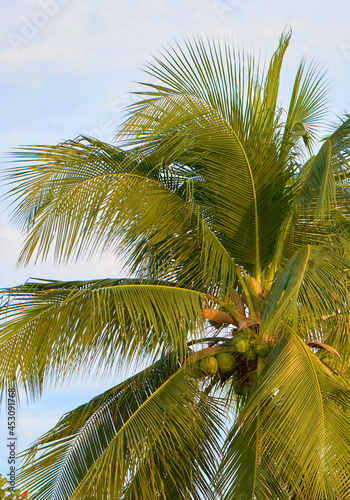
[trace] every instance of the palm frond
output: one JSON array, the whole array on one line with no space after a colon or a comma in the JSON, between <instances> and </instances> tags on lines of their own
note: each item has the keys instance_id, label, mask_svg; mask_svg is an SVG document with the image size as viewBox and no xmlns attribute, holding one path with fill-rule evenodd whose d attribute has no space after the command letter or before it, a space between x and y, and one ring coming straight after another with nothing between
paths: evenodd
<instances>
[{"instance_id":1,"label":"palm frond","mask_svg":"<svg viewBox=\"0 0 350 500\"><path fill-rule=\"evenodd\" d=\"M20 475L21 482L38 491L32 496L37 500L57 500L69 498L126 499L131 498L144 500L155 497L161 493L164 498L187 498L191 499L214 498L210 483L216 468L212 461L214 456L219 456L220 428L217 403L199 390L198 380L202 372L188 368L179 370L176 361L177 357L171 354L144 371L65 415L57 426L33 444L29 452L27 463ZM35 461L30 462L37 453L42 453ZM170 492L174 492L176 487L175 497L166 496Z\"/></svg>"},{"instance_id":2,"label":"palm frond","mask_svg":"<svg viewBox=\"0 0 350 500\"><path fill-rule=\"evenodd\" d=\"M178 44L172 48L164 50L160 56L154 58L155 62L147 65L145 70L159 83L150 83L144 84L145 90L136 93L144 98L129 107L130 115L140 113L147 106L155 103L158 99L175 95L183 95L192 96L205 103L223 117L237 133L241 141L248 136L253 126L260 118L262 94L264 83L259 71L259 65L252 56L234 51L228 42L222 45L217 41L199 38L192 40L184 39L184 48ZM120 134L124 135L124 126Z\"/></svg>"},{"instance_id":3,"label":"palm frond","mask_svg":"<svg viewBox=\"0 0 350 500\"><path fill-rule=\"evenodd\" d=\"M328 87L324 72L319 68L317 64L313 63L307 68L305 58L300 64L295 79L285 125L284 138L284 142L292 140L292 144L296 142L302 137L310 152L317 136L317 131L321 120L326 116L328 101Z\"/></svg>"},{"instance_id":4,"label":"palm frond","mask_svg":"<svg viewBox=\"0 0 350 500\"><path fill-rule=\"evenodd\" d=\"M350 442L347 429L350 423L350 396L349 387L314 355L306 344L295 335L286 333L282 338L267 361L261 379L257 384L239 418L228 438L226 445L226 456L221 465L221 479L225 487L225 499L236 497L245 498L293 498L293 494L298 498L336 499L341 498L349 491L350 481L348 473L350 458ZM258 452L257 459L251 460Z\"/></svg>"},{"instance_id":5,"label":"palm frond","mask_svg":"<svg viewBox=\"0 0 350 500\"><path fill-rule=\"evenodd\" d=\"M204 216L209 226L218 236L233 258L239 263L246 263L257 269L268 260L274 245L279 226L288 207L288 192L283 190L286 177L274 143L269 140L270 150L266 149L263 154L253 156L251 162L248 152L240 141L236 133L217 111L198 99L191 96L180 95L165 97L144 109L130 119L122 133L130 133L133 137L133 142L140 142L148 152L155 151L165 159L166 163L178 163L188 165L199 178L193 185L193 200ZM270 197L272 184L280 193L279 197ZM265 129L259 138L255 137L263 150ZM264 262L260 262L262 255Z\"/></svg>"},{"instance_id":6,"label":"palm frond","mask_svg":"<svg viewBox=\"0 0 350 500\"><path fill-rule=\"evenodd\" d=\"M306 203L311 204L312 200L312 193L316 193L316 203L314 215L317 219L322 217L327 213L328 216L330 211L336 204L335 196L336 190L334 172L333 166L331 162L331 140L326 140L315 157L309 162L307 164L306 172L302 171L301 176L306 175L307 179L301 179L302 189L301 187L300 198Z\"/></svg>"},{"instance_id":7,"label":"palm frond","mask_svg":"<svg viewBox=\"0 0 350 500\"><path fill-rule=\"evenodd\" d=\"M232 287L235 279L235 266L226 250L209 228L205 220L193 203L193 175L191 171L178 165L165 166L158 158L141 159L137 151L125 153L114 147L93 139L84 138L51 147L24 148L16 154L24 163L9 170L8 177L15 186L11 193L22 200L13 213L16 221L27 227L29 232L20 259L25 264L33 257L46 259L53 246L55 260L64 261L86 255L90 256L108 249L128 258L125 264L131 272L156 278L176 280L183 286L201 289L205 286L210 288L213 281ZM214 261L209 257L208 250L218 258Z\"/></svg>"},{"instance_id":8,"label":"palm frond","mask_svg":"<svg viewBox=\"0 0 350 500\"><path fill-rule=\"evenodd\" d=\"M37 257L46 258L55 239L55 258L59 261L66 261L73 256L77 258L81 255L111 248L115 249L121 236L132 223L139 220L142 213L143 229L146 234L152 232L154 221L160 219L166 226L166 220L171 218L173 228L186 226L186 201L176 194L183 179L168 176L159 180L159 164L151 164L158 175L149 174L150 163L141 162L133 155L124 153L115 148L91 139L87 145L79 141L70 141L62 145L48 147L24 148L16 155L28 162L9 171L9 177L16 185L12 192L20 198L21 202L15 210L15 219L28 227L29 233L21 255L21 260L26 264L37 250ZM154 210L158 204L158 213ZM95 163L98 167L93 170Z\"/></svg>"},{"instance_id":9,"label":"palm frond","mask_svg":"<svg viewBox=\"0 0 350 500\"><path fill-rule=\"evenodd\" d=\"M156 355L170 349L178 349L185 354L189 336L197 337L201 331L203 323L201 309L208 301L202 293L179 288L171 283L157 283L150 281L105 279L86 282L62 282L48 281L30 282L16 288L5 290L4 304L1 308L0 343L1 389L14 382L33 395L37 394L45 383L61 381L87 367L99 362L109 374L120 360L141 360L150 355Z\"/></svg>"},{"instance_id":10,"label":"palm frond","mask_svg":"<svg viewBox=\"0 0 350 500\"><path fill-rule=\"evenodd\" d=\"M39 497L58 498L63 494L64 498L70 497L85 475L90 466L100 457L117 431L135 410L169 377L176 372L179 366L174 355L170 354L142 372L134 376L94 398L90 402L79 407L63 416L55 427L42 436L23 454L26 458L24 467L17 478L27 484L35 484L35 488ZM43 470L50 476L43 480Z\"/></svg>"},{"instance_id":11,"label":"palm frond","mask_svg":"<svg viewBox=\"0 0 350 500\"><path fill-rule=\"evenodd\" d=\"M225 246L239 263L257 267L267 265L275 244L276 234L288 207L289 193L285 189L287 174L292 166L282 160L281 143L279 121L280 111L270 114L265 108L271 105L272 91L278 87L280 66L291 33L281 36L280 45L272 60L265 84L259 75L253 59L246 59L235 54L227 47L221 51L214 42L199 40L186 43L186 56L182 50L178 53L168 52L149 67L149 71L161 84L146 84L152 90L139 93L146 98L131 106L130 115L117 137L125 139L129 143L142 145L145 154L155 150L163 156L167 154L167 163L174 162L189 165L204 181L195 186L194 196L212 224L212 229L218 232ZM199 69L210 67L219 68L217 73L204 73ZM213 214L208 208L214 205L218 208ZM279 196L271 197L270 193L278 191ZM266 104L262 101L265 85ZM243 211L246 215L246 220L241 220ZM232 227L235 231L232 235L228 234ZM225 96L229 89L231 95ZM207 44L210 49L206 52ZM257 220L258 213L261 220Z\"/></svg>"},{"instance_id":12,"label":"palm frond","mask_svg":"<svg viewBox=\"0 0 350 500\"><path fill-rule=\"evenodd\" d=\"M285 325L291 325L294 330L299 332L308 340L318 340L322 341L322 337L327 330L322 328L325 316L332 315L338 318L343 328L346 323L348 317L349 291L347 285L347 280L349 265L348 261L331 249L310 245L302 248L294 255L279 274L272 288L263 316L261 326L263 333L274 336L285 329ZM339 333L344 340L345 332Z\"/></svg>"},{"instance_id":13,"label":"palm frond","mask_svg":"<svg viewBox=\"0 0 350 500\"><path fill-rule=\"evenodd\" d=\"M280 80L280 75L282 64L286 50L287 50L291 36L291 30L289 29L284 31L281 36L279 41L279 45L270 62L269 69L267 73L263 100L266 110L270 110L270 112L275 113L276 109L279 88Z\"/></svg>"},{"instance_id":14,"label":"palm frond","mask_svg":"<svg viewBox=\"0 0 350 500\"><path fill-rule=\"evenodd\" d=\"M349 177L349 165L345 159L344 147L349 136L349 124L344 120L335 131L325 139L317 154L313 156L302 166L297 174L292 188L293 194L293 201L290 206L289 212L282 225L276 246L275 265L279 266L281 262L286 262L298 250L304 245L311 244L324 244L325 240L329 244L340 247L347 245L343 238L341 242L337 237L342 230L342 225L337 230L337 213L341 212L348 217L347 208L350 202Z\"/></svg>"}]
</instances>

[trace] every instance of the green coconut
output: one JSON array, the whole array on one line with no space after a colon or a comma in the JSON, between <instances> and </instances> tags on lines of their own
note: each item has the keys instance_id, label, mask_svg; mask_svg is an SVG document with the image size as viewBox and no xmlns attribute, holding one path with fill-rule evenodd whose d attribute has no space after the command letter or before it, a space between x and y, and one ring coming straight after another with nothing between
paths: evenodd
<instances>
[{"instance_id":1,"label":"green coconut","mask_svg":"<svg viewBox=\"0 0 350 500\"><path fill-rule=\"evenodd\" d=\"M214 374L217 373L218 369L218 364L217 359L213 356L209 356L204 358L201 360L201 368L205 371L210 374Z\"/></svg>"},{"instance_id":2,"label":"green coconut","mask_svg":"<svg viewBox=\"0 0 350 500\"><path fill-rule=\"evenodd\" d=\"M234 389L237 395L245 396L248 392L248 387L242 382L236 382L234 385Z\"/></svg>"},{"instance_id":3,"label":"green coconut","mask_svg":"<svg viewBox=\"0 0 350 500\"><path fill-rule=\"evenodd\" d=\"M258 356L254 349L252 348L247 351L243 353L245 357L246 357L248 361L254 361L257 357Z\"/></svg>"},{"instance_id":4,"label":"green coconut","mask_svg":"<svg viewBox=\"0 0 350 500\"><path fill-rule=\"evenodd\" d=\"M250 348L250 344L248 338L243 336L237 335L232 340L232 344L234 348L235 351L239 353L243 353L249 350Z\"/></svg>"},{"instance_id":5,"label":"green coconut","mask_svg":"<svg viewBox=\"0 0 350 500\"><path fill-rule=\"evenodd\" d=\"M254 346L254 350L258 356L263 357L267 356L269 353L269 349L267 346L259 345L261 344L257 344L255 345Z\"/></svg>"},{"instance_id":6,"label":"green coconut","mask_svg":"<svg viewBox=\"0 0 350 500\"><path fill-rule=\"evenodd\" d=\"M217 361L219 369L223 372L228 372L232 371L235 368L236 364L236 360L230 353L222 352L217 355Z\"/></svg>"}]
</instances>

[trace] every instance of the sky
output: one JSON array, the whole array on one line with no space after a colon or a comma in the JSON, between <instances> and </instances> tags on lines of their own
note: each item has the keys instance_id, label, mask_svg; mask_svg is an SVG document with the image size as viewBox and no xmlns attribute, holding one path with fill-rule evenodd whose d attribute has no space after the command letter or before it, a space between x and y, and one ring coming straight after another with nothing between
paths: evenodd
<instances>
[{"instance_id":1,"label":"sky","mask_svg":"<svg viewBox=\"0 0 350 500\"><path fill-rule=\"evenodd\" d=\"M277 46L279 37L285 26L291 26L293 35L284 63L281 86L281 99L286 103L297 67L302 56L318 61L327 70L331 97L329 121L334 121L346 111L350 112L350 3L346 0L204 0L98 0L0 0L1 10L0 25L0 170L5 170L9 152L19 145L52 144L84 134L110 142L123 119L123 109L135 99L129 93L138 89L136 82L148 80L142 68L164 46L194 35L213 36L228 40L245 50L252 51L263 59L270 57ZM10 223L9 201L4 196L9 188L0 182L0 268L0 288L22 283L30 277L37 277L67 280L122 276L122 266L110 254L103 255L101 259L58 267L52 261L35 266L31 263L25 268L15 268L23 237ZM120 373L108 379L89 381L84 384L72 381L69 386L46 390L41 400L28 405L23 397L16 413L17 451L24 449L41 434L54 425L63 413L90 399L120 380ZM6 407L0 409L0 474L8 474L7 422Z\"/></svg>"}]
</instances>

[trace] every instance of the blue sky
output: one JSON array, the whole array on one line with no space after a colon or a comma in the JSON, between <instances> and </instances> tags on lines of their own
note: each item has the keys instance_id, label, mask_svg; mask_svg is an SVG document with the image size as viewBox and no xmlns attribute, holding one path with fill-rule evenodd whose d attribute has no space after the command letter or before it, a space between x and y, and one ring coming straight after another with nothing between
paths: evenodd
<instances>
[{"instance_id":1,"label":"blue sky","mask_svg":"<svg viewBox=\"0 0 350 500\"><path fill-rule=\"evenodd\" d=\"M199 35L213 35L229 39L237 45L261 54L262 58L269 57L276 47L281 31L288 24L293 28L293 35L284 65L281 95L287 97L298 64L302 56L319 61L328 71L331 99L329 121L350 108L350 33L348 29L350 16L350 3L345 0L294 0L267 0L263 1L247 0L147 0L94 0L2 0L0 51L0 153L4 161L10 149L22 144L51 144L83 134L92 135L106 141L111 140L123 117L122 110L133 99L126 93L135 90L135 81L145 80L147 76L142 71L142 65L163 46L184 36ZM22 237L9 223L8 201L2 200L0 204L0 287L11 286L21 283L31 276L65 279L80 279L121 276L121 265L108 254L99 261L83 262L58 268L51 262L41 265L15 269ZM116 373L114 377L102 382L95 380L81 385L72 381L69 387L47 391L40 402L27 406L24 399L17 412L18 450L22 449L56 422L59 416L107 388L120 376ZM3 407L0 414L0 473L7 474L6 428L5 411ZM2 184L0 194L4 194L6 189Z\"/></svg>"}]
</instances>

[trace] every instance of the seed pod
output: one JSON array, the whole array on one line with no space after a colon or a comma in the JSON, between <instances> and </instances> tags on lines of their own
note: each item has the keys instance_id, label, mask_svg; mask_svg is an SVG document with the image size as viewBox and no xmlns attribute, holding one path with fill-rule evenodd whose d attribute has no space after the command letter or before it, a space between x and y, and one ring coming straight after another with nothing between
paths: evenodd
<instances>
[{"instance_id":1,"label":"seed pod","mask_svg":"<svg viewBox=\"0 0 350 500\"><path fill-rule=\"evenodd\" d=\"M227 313L223 311L215 309L202 309L201 311L204 318L208 320L213 321L214 321L215 323L226 324L224 323L237 325L237 324L233 318Z\"/></svg>"}]
</instances>

